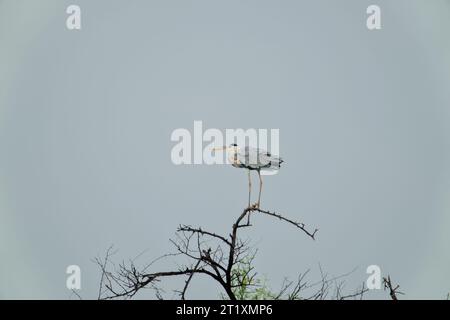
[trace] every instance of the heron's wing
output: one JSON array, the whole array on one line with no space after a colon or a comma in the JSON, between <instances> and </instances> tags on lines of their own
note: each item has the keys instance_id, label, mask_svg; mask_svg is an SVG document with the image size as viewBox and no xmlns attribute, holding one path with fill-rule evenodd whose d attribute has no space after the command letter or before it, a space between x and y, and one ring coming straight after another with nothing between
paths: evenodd
<instances>
[{"instance_id":1,"label":"heron's wing","mask_svg":"<svg viewBox=\"0 0 450 320\"><path fill-rule=\"evenodd\" d=\"M242 149L236 154L237 159L241 165L242 164L245 167L249 169L257 169L259 168L259 164L258 149L249 147L246 147Z\"/></svg>"},{"instance_id":2,"label":"heron's wing","mask_svg":"<svg viewBox=\"0 0 450 320\"><path fill-rule=\"evenodd\" d=\"M260 160L261 164L263 164L262 170L270 171L273 170L279 170L282 162L284 161L279 157L272 155L268 152L263 150L259 155Z\"/></svg>"},{"instance_id":3,"label":"heron's wing","mask_svg":"<svg viewBox=\"0 0 450 320\"><path fill-rule=\"evenodd\" d=\"M238 160L243 164L250 169L273 170L277 170L280 168L280 164L284 161L280 158L272 155L268 152L266 150L249 147L246 147L238 153Z\"/></svg>"}]
</instances>

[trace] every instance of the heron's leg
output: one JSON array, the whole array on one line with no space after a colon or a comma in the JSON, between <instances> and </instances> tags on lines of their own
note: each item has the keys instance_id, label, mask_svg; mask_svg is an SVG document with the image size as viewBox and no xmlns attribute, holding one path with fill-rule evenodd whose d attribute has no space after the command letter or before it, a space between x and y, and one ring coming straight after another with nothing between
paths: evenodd
<instances>
[{"instance_id":1,"label":"heron's leg","mask_svg":"<svg viewBox=\"0 0 450 320\"><path fill-rule=\"evenodd\" d=\"M252 187L251 178L251 172L252 171L248 170L248 184L249 188L248 201L248 207L250 207L251 199L251 185Z\"/></svg>"},{"instance_id":2,"label":"heron's leg","mask_svg":"<svg viewBox=\"0 0 450 320\"><path fill-rule=\"evenodd\" d=\"M262 178L260 172L260 170L258 170L258 174L260 182L259 196L258 197L257 208L260 208L260 202L262 189L263 183Z\"/></svg>"}]
</instances>

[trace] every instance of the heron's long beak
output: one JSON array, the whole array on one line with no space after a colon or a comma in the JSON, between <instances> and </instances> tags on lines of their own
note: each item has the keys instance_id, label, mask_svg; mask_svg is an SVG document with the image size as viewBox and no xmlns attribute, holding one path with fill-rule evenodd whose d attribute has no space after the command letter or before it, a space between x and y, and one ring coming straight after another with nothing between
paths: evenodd
<instances>
[{"instance_id":1,"label":"heron's long beak","mask_svg":"<svg viewBox=\"0 0 450 320\"><path fill-rule=\"evenodd\" d=\"M221 146L223 147L215 147L211 150L216 151L220 151L227 150L227 147L225 146Z\"/></svg>"}]
</instances>

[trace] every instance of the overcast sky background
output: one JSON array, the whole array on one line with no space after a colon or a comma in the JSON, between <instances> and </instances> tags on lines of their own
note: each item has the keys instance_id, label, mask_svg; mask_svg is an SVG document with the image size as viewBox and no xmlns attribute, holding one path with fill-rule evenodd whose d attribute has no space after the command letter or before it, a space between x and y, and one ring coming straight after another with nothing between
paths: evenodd
<instances>
[{"instance_id":1,"label":"overcast sky background","mask_svg":"<svg viewBox=\"0 0 450 320\"><path fill-rule=\"evenodd\" d=\"M280 152L285 161L279 175L266 177L262 200L263 209L275 210L319 230L315 242L293 228L262 216L254 218L254 228L244 233L259 250L254 266L274 290L280 287L284 276L295 280L298 274L311 268L310 281L319 280L318 264L331 276L358 269L346 279L348 291L366 280L366 266L376 264L400 284L406 298L444 298L450 290L450 111L450 1L401 0L393 1L205 1L122 1L0 0L0 298L73 298L65 286L67 265L76 264L82 268L82 297L96 298L100 273L91 259L103 254L112 243L118 251L115 260L132 258L146 250L139 262L146 262L173 249L169 241L179 223L187 223L225 234L247 202L247 172L227 166L174 166L170 159L172 131L177 128L193 129L193 120L202 120L205 128L280 128ZM72 3L82 6L82 31L67 31L65 8ZM191 298L219 298L218 288L201 278L189 291ZM382 9L382 31L369 31L366 27L366 7L377 3ZM171 259L156 266L156 270L176 267ZM367 298L389 298L386 292L372 291ZM170 281L167 289L178 283Z\"/></svg>"}]
</instances>

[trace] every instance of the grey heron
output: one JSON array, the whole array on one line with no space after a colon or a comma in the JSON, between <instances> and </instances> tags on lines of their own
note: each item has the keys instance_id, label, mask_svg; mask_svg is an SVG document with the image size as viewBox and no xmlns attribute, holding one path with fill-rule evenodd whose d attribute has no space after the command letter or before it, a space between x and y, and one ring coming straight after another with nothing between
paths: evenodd
<instances>
[{"instance_id":1,"label":"grey heron","mask_svg":"<svg viewBox=\"0 0 450 320\"><path fill-rule=\"evenodd\" d=\"M213 148L214 151L222 150L226 152L229 160L233 167L248 169L248 183L249 188L248 203L249 208L260 208L261 196L263 182L260 174L272 174L280 169L281 163L285 162L280 157L272 155L270 152L262 149L249 147L240 148L237 144L231 144L230 146L226 146ZM260 183L258 201L252 206L250 205L251 201L251 171L257 171Z\"/></svg>"}]
</instances>

